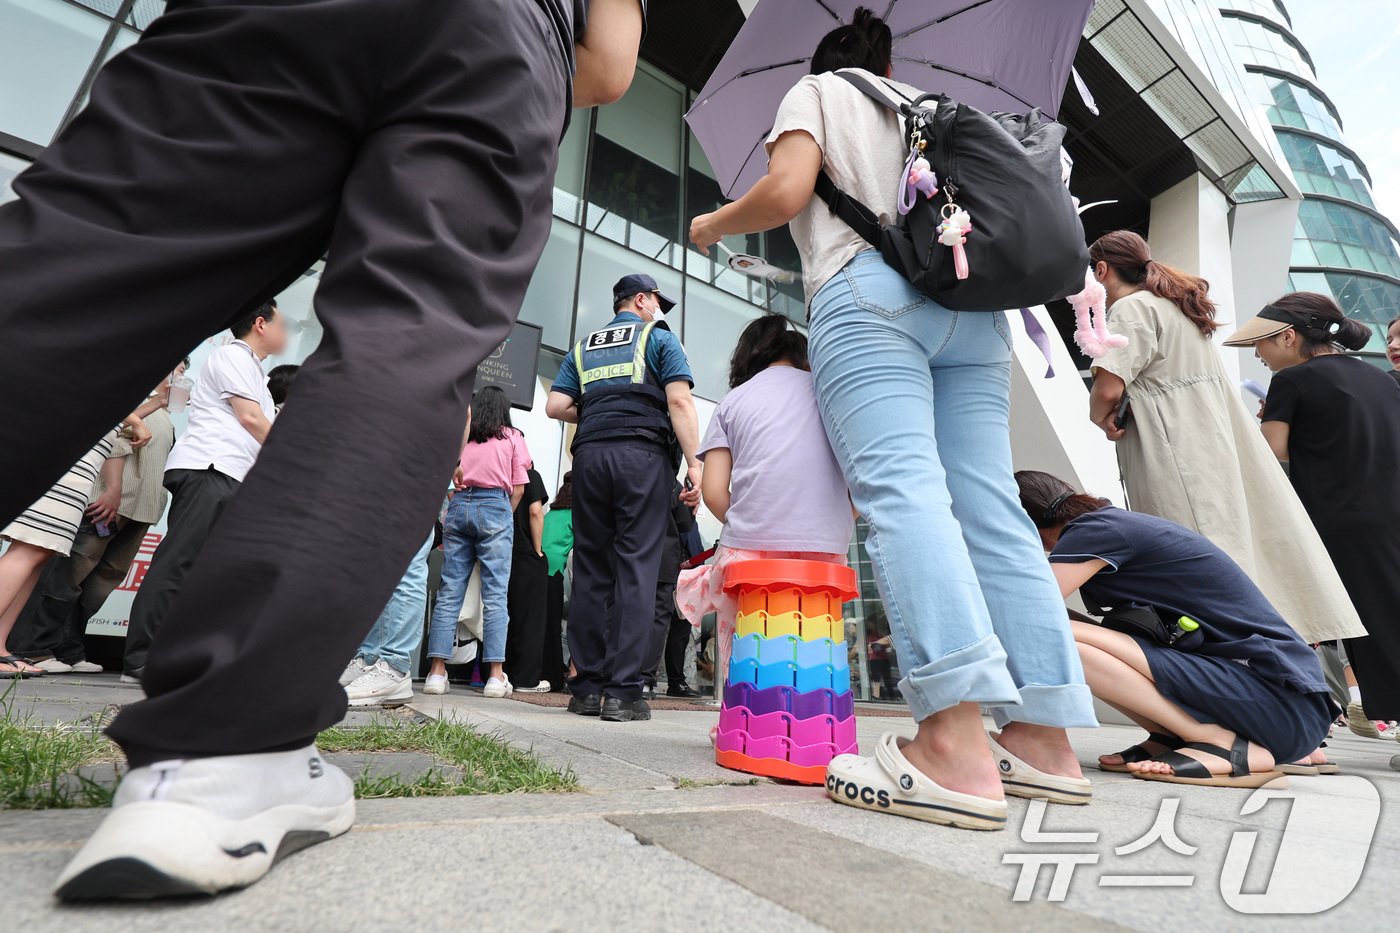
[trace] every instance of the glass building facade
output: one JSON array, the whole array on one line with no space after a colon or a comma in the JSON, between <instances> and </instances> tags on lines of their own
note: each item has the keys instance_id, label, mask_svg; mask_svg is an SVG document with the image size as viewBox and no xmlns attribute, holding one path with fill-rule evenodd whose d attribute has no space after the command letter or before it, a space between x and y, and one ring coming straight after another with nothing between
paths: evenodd
<instances>
[{"instance_id":1,"label":"glass building facade","mask_svg":"<svg viewBox=\"0 0 1400 933\"><path fill-rule=\"evenodd\" d=\"M1360 155L1346 145L1340 113L1320 86L1311 55L1293 31L1286 7L1282 0L1220 0L1217 5L1227 36L1234 42L1236 55L1243 65L1251 103L1265 114L1284 157L1305 197L1295 227L1288 288L1331 294L1348 314L1372 326L1374 335L1367 351L1378 353L1384 348L1384 325L1400 314L1400 233L1393 222L1377 209L1371 190L1371 177Z\"/></svg>"}]
</instances>

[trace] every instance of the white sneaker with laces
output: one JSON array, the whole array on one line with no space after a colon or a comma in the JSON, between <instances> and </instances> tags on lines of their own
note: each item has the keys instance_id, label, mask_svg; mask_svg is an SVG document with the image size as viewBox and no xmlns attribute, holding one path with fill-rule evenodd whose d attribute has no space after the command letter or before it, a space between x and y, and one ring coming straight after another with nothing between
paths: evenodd
<instances>
[{"instance_id":1,"label":"white sneaker with laces","mask_svg":"<svg viewBox=\"0 0 1400 933\"><path fill-rule=\"evenodd\" d=\"M423 690L424 695L443 695L450 691L450 686L445 675L434 675L430 674L426 679Z\"/></svg>"},{"instance_id":2,"label":"white sneaker with laces","mask_svg":"<svg viewBox=\"0 0 1400 933\"><path fill-rule=\"evenodd\" d=\"M341 770L323 759L314 745L294 751L161 762L129 771L117 790L111 811L60 876L56 895L64 901L93 901L198 895L245 887L261 879L277 861L303 848L348 832L354 821L353 781Z\"/></svg>"},{"instance_id":3,"label":"white sneaker with laces","mask_svg":"<svg viewBox=\"0 0 1400 933\"><path fill-rule=\"evenodd\" d=\"M494 677L490 677L484 687L483 695L488 698L503 698L508 696L513 692L513 688L508 679L509 678L498 679Z\"/></svg>"},{"instance_id":4,"label":"white sneaker with laces","mask_svg":"<svg viewBox=\"0 0 1400 933\"><path fill-rule=\"evenodd\" d=\"M408 674L399 672L382 659L345 687L350 707L369 707L374 706L395 707L403 705L413 698L412 680Z\"/></svg>"},{"instance_id":5,"label":"white sneaker with laces","mask_svg":"<svg viewBox=\"0 0 1400 933\"><path fill-rule=\"evenodd\" d=\"M362 657L357 656L347 665L340 676L339 680L340 686L348 686L368 671L371 666L367 664Z\"/></svg>"},{"instance_id":6,"label":"white sneaker with laces","mask_svg":"<svg viewBox=\"0 0 1400 933\"><path fill-rule=\"evenodd\" d=\"M105 670L102 666L90 661L85 660L74 663L70 666L73 673L101 673Z\"/></svg>"},{"instance_id":7,"label":"white sneaker with laces","mask_svg":"<svg viewBox=\"0 0 1400 933\"><path fill-rule=\"evenodd\" d=\"M35 666L47 673L54 674L70 673L73 669L72 666L60 661L55 658L49 658L44 660L32 662Z\"/></svg>"}]
</instances>

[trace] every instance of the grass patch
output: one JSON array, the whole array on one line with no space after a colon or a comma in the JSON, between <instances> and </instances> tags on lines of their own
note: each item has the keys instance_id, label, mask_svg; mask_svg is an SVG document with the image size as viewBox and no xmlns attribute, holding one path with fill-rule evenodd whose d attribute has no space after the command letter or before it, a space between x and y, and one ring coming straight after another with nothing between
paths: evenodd
<instances>
[{"instance_id":1,"label":"grass patch","mask_svg":"<svg viewBox=\"0 0 1400 933\"><path fill-rule=\"evenodd\" d=\"M764 778L756 777L745 779L726 780L720 779L708 779L700 780L681 777L674 782L677 789L692 789L719 786L754 786L767 782Z\"/></svg>"},{"instance_id":2,"label":"grass patch","mask_svg":"<svg viewBox=\"0 0 1400 933\"><path fill-rule=\"evenodd\" d=\"M578 788L577 778L571 770L557 771L529 753L515 749L499 739L457 722L430 719L417 721L378 719L366 726L351 728L334 727L320 734L317 744L323 752L418 752L432 755L442 766L429 769L414 780L404 781L396 775L368 772L356 778L356 796L362 798L442 796L528 792L572 791Z\"/></svg>"},{"instance_id":3,"label":"grass patch","mask_svg":"<svg viewBox=\"0 0 1400 933\"><path fill-rule=\"evenodd\" d=\"M578 780L571 770L557 771L529 753L514 749L498 738L478 732L463 723L385 716L364 727L328 729L317 738L320 749L326 753L416 752L432 756L436 763L423 771L404 776L372 766L356 776L355 795L361 799L565 791L577 790ZM0 696L0 809L57 809L109 806L115 785L104 765L117 765L116 774L121 774L122 752L101 733L110 715L92 715L73 723L49 725L14 710L10 689ZM97 780L89 772L98 765Z\"/></svg>"}]
</instances>

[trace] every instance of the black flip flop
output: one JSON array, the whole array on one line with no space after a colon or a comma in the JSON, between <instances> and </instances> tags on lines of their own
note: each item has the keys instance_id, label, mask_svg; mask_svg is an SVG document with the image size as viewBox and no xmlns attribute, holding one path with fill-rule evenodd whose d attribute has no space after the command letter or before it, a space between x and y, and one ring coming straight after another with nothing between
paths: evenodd
<instances>
[{"instance_id":1,"label":"black flip flop","mask_svg":"<svg viewBox=\"0 0 1400 933\"><path fill-rule=\"evenodd\" d=\"M0 671L0 679L20 679L40 677L44 675L43 670L35 671L15 670L11 671ZM0 664L7 664L16 667L21 664L32 664L28 659L13 655L0 656Z\"/></svg>"},{"instance_id":2,"label":"black flip flop","mask_svg":"<svg viewBox=\"0 0 1400 933\"><path fill-rule=\"evenodd\" d=\"M1251 772L1248 762L1248 741L1237 735L1230 750L1208 743L1186 743L1183 747L1202 751L1228 761L1232 769L1228 775L1214 775L1205 764L1175 750L1147 760L1169 764L1173 773L1167 774L1133 771L1133 777L1145 780L1169 783L1224 787L1257 788L1275 781L1287 782L1284 773L1276 769L1260 772Z\"/></svg>"},{"instance_id":3,"label":"black flip flop","mask_svg":"<svg viewBox=\"0 0 1400 933\"><path fill-rule=\"evenodd\" d=\"M1130 747L1118 753L1123 759L1123 764L1111 765L1098 764L1099 769L1106 772L1125 773L1129 772L1128 764L1148 760L1153 757L1141 743ZM1147 741L1152 742L1166 746L1170 750L1176 750L1183 746L1183 740L1176 736L1162 733L1149 733Z\"/></svg>"}]
</instances>

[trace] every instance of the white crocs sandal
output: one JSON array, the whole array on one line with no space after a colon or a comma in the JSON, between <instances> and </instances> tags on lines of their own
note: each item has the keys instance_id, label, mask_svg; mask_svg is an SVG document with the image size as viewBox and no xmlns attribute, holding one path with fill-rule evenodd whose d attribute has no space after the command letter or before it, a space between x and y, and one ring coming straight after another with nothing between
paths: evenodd
<instances>
[{"instance_id":1,"label":"white crocs sandal","mask_svg":"<svg viewBox=\"0 0 1400 933\"><path fill-rule=\"evenodd\" d=\"M902 754L895 733L886 733L881 738L871 758L850 754L837 755L828 766L826 785L828 796L836 802L859 808L895 814L938 824L981 830L997 830L1005 827L1008 809L1006 802L952 791L942 787L913 767Z\"/></svg>"},{"instance_id":2,"label":"white crocs sandal","mask_svg":"<svg viewBox=\"0 0 1400 933\"><path fill-rule=\"evenodd\" d=\"M988 739L1006 794L1029 799L1043 799L1054 803L1070 805L1084 805L1090 802L1092 795L1091 784L1087 779L1066 777L1047 773L1033 767L1005 749L989 735Z\"/></svg>"}]
</instances>

